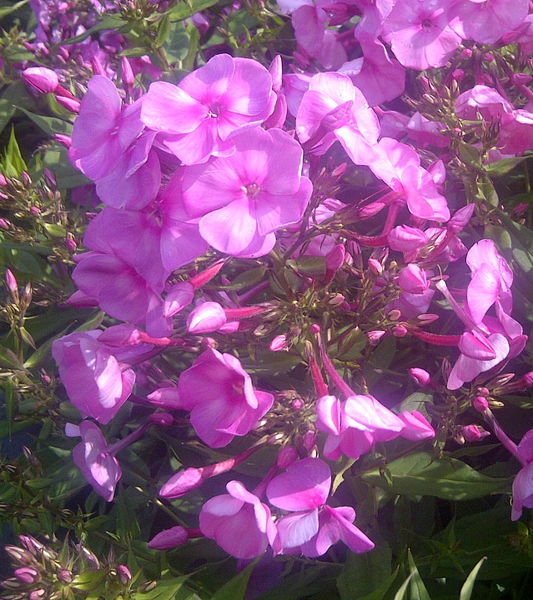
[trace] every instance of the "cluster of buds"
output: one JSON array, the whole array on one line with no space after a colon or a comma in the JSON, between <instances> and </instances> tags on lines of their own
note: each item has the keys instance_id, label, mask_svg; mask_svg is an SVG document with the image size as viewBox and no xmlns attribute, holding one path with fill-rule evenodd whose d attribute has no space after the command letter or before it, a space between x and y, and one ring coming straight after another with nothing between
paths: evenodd
<instances>
[{"instance_id":1,"label":"cluster of buds","mask_svg":"<svg viewBox=\"0 0 533 600\"><path fill-rule=\"evenodd\" d=\"M10 557L14 568L13 576L0 582L5 591L2 596L7 600L75 600L88 597L100 596L105 593L105 598L126 597L130 588L132 577L128 567L122 564L102 567L94 554L81 544L71 549L64 545L61 551L53 550L51 542L44 544L30 535L20 535L19 540L20 546L8 545L5 549Z\"/></svg>"}]
</instances>

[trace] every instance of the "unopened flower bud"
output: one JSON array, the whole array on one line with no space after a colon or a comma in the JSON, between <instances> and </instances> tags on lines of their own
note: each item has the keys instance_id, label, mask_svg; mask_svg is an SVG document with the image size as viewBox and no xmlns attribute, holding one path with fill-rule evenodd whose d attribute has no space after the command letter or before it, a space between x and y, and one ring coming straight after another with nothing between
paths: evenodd
<instances>
[{"instance_id":1,"label":"unopened flower bud","mask_svg":"<svg viewBox=\"0 0 533 600\"><path fill-rule=\"evenodd\" d=\"M73 576L71 571L67 569L60 569L57 574L59 580L64 583L71 583L73 579Z\"/></svg>"},{"instance_id":2,"label":"unopened flower bud","mask_svg":"<svg viewBox=\"0 0 533 600\"><path fill-rule=\"evenodd\" d=\"M408 332L407 328L403 325L397 325L393 327L392 332L393 336L398 338L402 338L406 336Z\"/></svg>"},{"instance_id":3,"label":"unopened flower bud","mask_svg":"<svg viewBox=\"0 0 533 600\"><path fill-rule=\"evenodd\" d=\"M292 400L291 405L294 410L299 411L303 409L305 405L301 398L296 398Z\"/></svg>"},{"instance_id":4,"label":"unopened flower bud","mask_svg":"<svg viewBox=\"0 0 533 600\"><path fill-rule=\"evenodd\" d=\"M175 548L185 543L189 538L188 530L180 526L176 526L159 533L148 542L148 547L157 550L166 550Z\"/></svg>"},{"instance_id":5,"label":"unopened flower bud","mask_svg":"<svg viewBox=\"0 0 533 600\"><path fill-rule=\"evenodd\" d=\"M204 302L196 307L189 315L187 319L187 328L189 333L196 334L206 333L216 331L227 322L227 318L223 308L218 302Z\"/></svg>"},{"instance_id":6,"label":"unopened flower bud","mask_svg":"<svg viewBox=\"0 0 533 600\"><path fill-rule=\"evenodd\" d=\"M416 384L422 387L427 385L431 381L431 377L429 373L425 370L420 368L409 368L409 374L413 380Z\"/></svg>"},{"instance_id":7,"label":"unopened flower bud","mask_svg":"<svg viewBox=\"0 0 533 600\"><path fill-rule=\"evenodd\" d=\"M463 59L469 59L472 55L473 53L471 49L469 48L465 48L461 51L460 56Z\"/></svg>"},{"instance_id":8,"label":"unopened flower bud","mask_svg":"<svg viewBox=\"0 0 533 600\"><path fill-rule=\"evenodd\" d=\"M77 244L73 236L69 233L66 238L65 241L65 247L71 252L75 252L77 249Z\"/></svg>"},{"instance_id":9,"label":"unopened flower bud","mask_svg":"<svg viewBox=\"0 0 533 600\"><path fill-rule=\"evenodd\" d=\"M31 206L30 209L31 214L34 216L38 216L41 214L41 210L36 206Z\"/></svg>"},{"instance_id":10,"label":"unopened flower bud","mask_svg":"<svg viewBox=\"0 0 533 600\"><path fill-rule=\"evenodd\" d=\"M162 412L163 413L153 413L149 418L150 422L158 426L167 427L171 426L174 422L174 418L171 414Z\"/></svg>"},{"instance_id":11,"label":"unopened flower bud","mask_svg":"<svg viewBox=\"0 0 533 600\"><path fill-rule=\"evenodd\" d=\"M394 309L390 311L387 316L390 321L396 321L400 319L401 315L401 311L397 309Z\"/></svg>"},{"instance_id":12,"label":"unopened flower bud","mask_svg":"<svg viewBox=\"0 0 533 600\"><path fill-rule=\"evenodd\" d=\"M57 102L69 111L75 114L79 113L80 108L81 104L79 100L63 96L56 96Z\"/></svg>"},{"instance_id":13,"label":"unopened flower bud","mask_svg":"<svg viewBox=\"0 0 533 600\"><path fill-rule=\"evenodd\" d=\"M271 342L269 346L269 349L274 352L278 352L287 349L287 336L282 334L275 337Z\"/></svg>"},{"instance_id":14,"label":"unopened flower bud","mask_svg":"<svg viewBox=\"0 0 533 600\"><path fill-rule=\"evenodd\" d=\"M374 346L378 344L380 340L385 334L386 332L383 330L375 330L367 332L367 336L370 344Z\"/></svg>"},{"instance_id":15,"label":"unopened flower bud","mask_svg":"<svg viewBox=\"0 0 533 600\"><path fill-rule=\"evenodd\" d=\"M11 228L11 222L4 218L1 218L0 216L0 229L2 229L7 230Z\"/></svg>"},{"instance_id":16,"label":"unopened flower bud","mask_svg":"<svg viewBox=\"0 0 533 600\"><path fill-rule=\"evenodd\" d=\"M284 446L279 452L276 459L276 466L281 469L285 469L296 460L298 459L298 452L294 447L290 446Z\"/></svg>"},{"instance_id":17,"label":"unopened flower bud","mask_svg":"<svg viewBox=\"0 0 533 600\"><path fill-rule=\"evenodd\" d=\"M429 314L422 314L417 316L417 320L426 325L434 322L439 319L439 315L433 314L427 313Z\"/></svg>"},{"instance_id":18,"label":"unopened flower bud","mask_svg":"<svg viewBox=\"0 0 533 600\"><path fill-rule=\"evenodd\" d=\"M459 69L455 69L452 73L452 76L455 81L460 82L464 77L465 73L463 69L457 68Z\"/></svg>"},{"instance_id":19,"label":"unopened flower bud","mask_svg":"<svg viewBox=\"0 0 533 600\"><path fill-rule=\"evenodd\" d=\"M344 304L345 302L345 296L339 293L334 295L328 300L328 304L332 306L340 306Z\"/></svg>"},{"instance_id":20,"label":"unopened flower bud","mask_svg":"<svg viewBox=\"0 0 533 600\"><path fill-rule=\"evenodd\" d=\"M490 435L490 432L486 431L482 426L478 425L468 425L463 427L461 432L465 440L469 442L476 442Z\"/></svg>"},{"instance_id":21,"label":"unopened flower bud","mask_svg":"<svg viewBox=\"0 0 533 600\"><path fill-rule=\"evenodd\" d=\"M39 600L45 597L46 593L45 589L40 588L40 589L32 591L29 595L29 600Z\"/></svg>"},{"instance_id":22,"label":"unopened flower bud","mask_svg":"<svg viewBox=\"0 0 533 600\"><path fill-rule=\"evenodd\" d=\"M31 567L21 567L14 570L14 575L17 579L23 583L29 584L37 582L39 579L39 574L37 570Z\"/></svg>"},{"instance_id":23,"label":"unopened flower bud","mask_svg":"<svg viewBox=\"0 0 533 600\"><path fill-rule=\"evenodd\" d=\"M531 371L522 376L522 383L527 387L533 387L533 371Z\"/></svg>"},{"instance_id":24,"label":"unopened flower bud","mask_svg":"<svg viewBox=\"0 0 533 600\"><path fill-rule=\"evenodd\" d=\"M117 575L122 584L126 585L131 581L132 577L131 573L129 569L126 565L121 565L117 566L116 572L117 570Z\"/></svg>"},{"instance_id":25,"label":"unopened flower bud","mask_svg":"<svg viewBox=\"0 0 533 600\"><path fill-rule=\"evenodd\" d=\"M488 388L484 387L478 387L477 390L477 394L481 396L485 396L485 397L490 395L490 392Z\"/></svg>"},{"instance_id":26,"label":"unopened flower bud","mask_svg":"<svg viewBox=\"0 0 533 600\"><path fill-rule=\"evenodd\" d=\"M15 294L18 293L18 283L14 275L10 269L6 269L5 274L5 279L6 285L8 289L11 294Z\"/></svg>"},{"instance_id":27,"label":"unopened flower bud","mask_svg":"<svg viewBox=\"0 0 533 600\"><path fill-rule=\"evenodd\" d=\"M51 69L43 67L30 67L21 72L22 79L40 93L54 93L59 83L57 74Z\"/></svg>"},{"instance_id":28,"label":"unopened flower bud","mask_svg":"<svg viewBox=\"0 0 533 600\"><path fill-rule=\"evenodd\" d=\"M415 294L421 294L427 290L429 286L425 272L425 271L415 264L408 264L400 273L398 280L398 284L402 291Z\"/></svg>"},{"instance_id":29,"label":"unopened flower bud","mask_svg":"<svg viewBox=\"0 0 533 600\"><path fill-rule=\"evenodd\" d=\"M487 401L486 397L482 396L476 396L472 401L472 405L475 410L482 413L486 411L489 407L488 401Z\"/></svg>"},{"instance_id":30,"label":"unopened flower bud","mask_svg":"<svg viewBox=\"0 0 533 600\"><path fill-rule=\"evenodd\" d=\"M312 430L309 430L303 435L302 440L302 444L305 449L309 452L313 449L316 443L316 432Z\"/></svg>"},{"instance_id":31,"label":"unopened flower bud","mask_svg":"<svg viewBox=\"0 0 533 600\"><path fill-rule=\"evenodd\" d=\"M372 274L377 275L381 275L383 272L383 267L379 261L373 258L368 259L368 264L369 270Z\"/></svg>"}]
</instances>

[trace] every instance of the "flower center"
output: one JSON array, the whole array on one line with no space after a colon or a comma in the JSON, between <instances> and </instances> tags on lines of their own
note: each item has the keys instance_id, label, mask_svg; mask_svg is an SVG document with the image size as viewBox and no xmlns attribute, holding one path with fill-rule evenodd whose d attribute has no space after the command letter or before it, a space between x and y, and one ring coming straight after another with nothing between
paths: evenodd
<instances>
[{"instance_id":1,"label":"flower center","mask_svg":"<svg viewBox=\"0 0 533 600\"><path fill-rule=\"evenodd\" d=\"M261 189L259 185L255 183L252 183L242 187L242 190L246 193L249 198L254 198L259 194L260 190Z\"/></svg>"}]
</instances>

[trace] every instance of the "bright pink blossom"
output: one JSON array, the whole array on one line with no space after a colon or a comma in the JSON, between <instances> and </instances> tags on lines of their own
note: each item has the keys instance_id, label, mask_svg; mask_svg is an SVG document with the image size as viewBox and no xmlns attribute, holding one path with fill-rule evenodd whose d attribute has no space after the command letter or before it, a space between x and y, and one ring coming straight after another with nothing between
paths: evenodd
<instances>
[{"instance_id":1,"label":"bright pink blossom","mask_svg":"<svg viewBox=\"0 0 533 600\"><path fill-rule=\"evenodd\" d=\"M272 519L270 509L255 495L247 490L240 481L230 481L226 486L228 493L211 498L202 507L199 518L201 531L205 536L215 540L224 550L236 558L245 559L252 559L263 554L269 545L274 543L276 532L276 527Z\"/></svg>"},{"instance_id":2,"label":"bright pink blossom","mask_svg":"<svg viewBox=\"0 0 533 600\"><path fill-rule=\"evenodd\" d=\"M513 497L513 501L511 518L514 521L520 518L523 508L533 508L533 429L530 429L523 437L517 447L518 458L522 462L523 466L514 479L512 489Z\"/></svg>"},{"instance_id":3,"label":"bright pink blossom","mask_svg":"<svg viewBox=\"0 0 533 600\"><path fill-rule=\"evenodd\" d=\"M299 221L303 215L311 194L312 186L309 179L301 175L303 153L300 145L286 133L278 129L263 130L259 128L253 128L232 137L236 152L230 157L215 157L205 164L185 168L183 174L183 198L185 209L190 218L199 218L199 231L204 240L219 251L238 256L262 256L271 250L277 240L274 231Z\"/></svg>"},{"instance_id":4,"label":"bright pink blossom","mask_svg":"<svg viewBox=\"0 0 533 600\"><path fill-rule=\"evenodd\" d=\"M82 100L79 114L74 124L72 132L72 145L70 151L70 156L74 163L86 176L95 181L108 175L116 167L116 162L141 133L144 127L140 119L140 103L136 103L123 108L121 99L113 83L105 77L96 74L89 82L87 91Z\"/></svg>"},{"instance_id":5,"label":"bright pink blossom","mask_svg":"<svg viewBox=\"0 0 533 600\"><path fill-rule=\"evenodd\" d=\"M143 100L142 111L142 120L147 127L160 133L160 142L184 163L188 165L204 162L212 155L221 156L233 152L233 145L230 136L240 127L260 124L273 112L276 96L272 89L272 76L259 62L245 58L234 58L226 54L219 54L210 59L207 64L186 76L177 86L164 82L157 82L152 85Z\"/></svg>"},{"instance_id":6,"label":"bright pink blossom","mask_svg":"<svg viewBox=\"0 0 533 600\"><path fill-rule=\"evenodd\" d=\"M378 119L360 90L354 86L349 77L340 73L319 73L312 78L299 106L296 122L296 128L300 142L312 144L318 154L324 154L335 141L339 140L350 157L355 164L367 164L373 157L372 147L376 144L380 132Z\"/></svg>"},{"instance_id":7,"label":"bright pink blossom","mask_svg":"<svg viewBox=\"0 0 533 600\"><path fill-rule=\"evenodd\" d=\"M353 523L355 519L355 511L350 507L333 508L326 505L331 485L331 477L330 470L326 463L317 458L307 458L290 464L285 472L275 477L269 484L266 492L270 503L278 508L292 512L276 521L278 537L274 546L275 551L292 553L298 551L309 557L315 557L325 554L330 546L341 540L355 553L367 552L375 546Z\"/></svg>"},{"instance_id":8,"label":"bright pink blossom","mask_svg":"<svg viewBox=\"0 0 533 600\"><path fill-rule=\"evenodd\" d=\"M80 411L83 417L92 417L105 425L112 419L131 393L135 379L135 373L117 360L111 347L99 341L100 331L90 331L86 332L73 333L53 341L52 352L54 359L58 365L60 377L70 400Z\"/></svg>"},{"instance_id":9,"label":"bright pink blossom","mask_svg":"<svg viewBox=\"0 0 533 600\"><path fill-rule=\"evenodd\" d=\"M450 21L449 9L453 0L398 0L383 25L383 38L390 43L396 57L404 66L420 70L443 66L461 42L461 38L454 30Z\"/></svg>"},{"instance_id":10,"label":"bright pink blossom","mask_svg":"<svg viewBox=\"0 0 533 600\"><path fill-rule=\"evenodd\" d=\"M82 421L79 426L79 434L83 440L72 450L74 463L81 471L86 480L90 483L96 493L103 497L106 501L111 502L114 496L116 486L122 475L120 465L114 456L110 453L108 445L101 431L97 425L89 421Z\"/></svg>"},{"instance_id":11,"label":"bright pink blossom","mask_svg":"<svg viewBox=\"0 0 533 600\"><path fill-rule=\"evenodd\" d=\"M191 411L191 423L199 437L211 447L224 447L236 436L246 435L269 410L273 402L273 396L269 393L254 388L249 375L244 371L239 360L230 354L223 354L213 349L209 349L199 356L191 367L181 374L178 386L180 408Z\"/></svg>"},{"instance_id":12,"label":"bright pink blossom","mask_svg":"<svg viewBox=\"0 0 533 600\"><path fill-rule=\"evenodd\" d=\"M452 4L449 13L453 21L453 28L463 39L471 39L482 44L492 44L498 41L503 35L516 29L525 19L528 13L529 4L528 0L455 0Z\"/></svg>"}]
</instances>

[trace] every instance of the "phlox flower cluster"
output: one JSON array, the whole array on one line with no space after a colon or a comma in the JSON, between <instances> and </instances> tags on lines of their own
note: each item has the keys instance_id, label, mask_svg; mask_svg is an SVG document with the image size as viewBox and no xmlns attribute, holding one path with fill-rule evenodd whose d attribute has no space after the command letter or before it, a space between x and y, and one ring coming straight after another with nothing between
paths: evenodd
<instances>
[{"instance_id":1,"label":"phlox flower cluster","mask_svg":"<svg viewBox=\"0 0 533 600\"><path fill-rule=\"evenodd\" d=\"M343 506L331 477L337 461L356 466L387 447L432 447L438 430L453 439L434 407L401 408L396 400L375 393L362 368L351 374L344 347L354 334L366 359L386 340L442 351L439 374L414 366L410 373L417 386L436 389L443 398L462 393L468 402L479 396L478 390L507 390L498 378L500 371L524 350L528 337L514 316L514 271L494 241L469 235L485 214L459 186L454 152L460 141L450 124L466 122L471 135L491 142L490 151L478 144L485 165L533 149L531 100L478 81L461 91L457 74L446 122L429 118L415 109L408 115L381 106L403 94L407 70L435 69L465 58L461 43L493 43L506 37L525 45L529 3L522 0L291 1L279 0L280 12L291 17L298 49L289 67L277 55L269 64L220 52L174 83L158 80L142 89L129 80L121 86L112 72L96 68L80 101L68 145L70 161L92 182L99 204L87 227L72 275L77 290L67 301L72 306L98 307L114 321L107 329L70 333L54 341L52 350L68 399L80 412L80 423L68 426L67 435L82 439L73 449L73 460L96 493L111 502L122 479L118 453L155 428L231 456L220 461L168 473L157 493L166 500L177 500L218 476L220 493L204 500L195 528L176 526L155 535L149 546L168 550L196 537L209 537L231 555L247 561L265 553L322 556L338 541L357 554L374 548L369 523L356 523L357 507ZM530 430L514 453L522 466L513 485L513 520L532 504ZM298 383L288 391L262 375L256 365L277 353L295 358ZM120 414L131 414L139 408L143 422L122 439L109 444L104 428ZM231 472L260 449L270 452L271 466L257 480ZM27 68L25 78L32 86L60 95L58 75ZM461 439L476 441L489 434L479 425L462 424ZM524 377L509 385L520 391L530 385ZM436 91L427 78L420 78L428 96ZM490 413L479 410L492 425Z\"/></svg>"}]
</instances>

